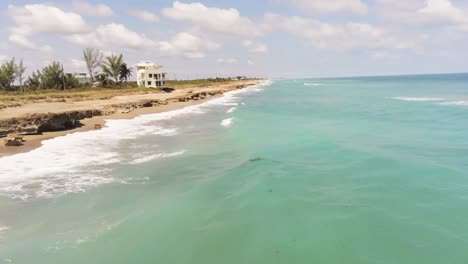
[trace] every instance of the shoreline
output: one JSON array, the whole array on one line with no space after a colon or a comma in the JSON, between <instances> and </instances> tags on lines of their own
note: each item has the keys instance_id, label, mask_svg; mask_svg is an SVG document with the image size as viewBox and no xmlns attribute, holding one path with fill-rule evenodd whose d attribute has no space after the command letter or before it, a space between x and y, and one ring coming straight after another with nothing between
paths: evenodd
<instances>
[{"instance_id":1,"label":"shoreline","mask_svg":"<svg viewBox=\"0 0 468 264\"><path fill-rule=\"evenodd\" d=\"M29 152L42 146L42 141L51 139L69 134L101 129L105 124L107 120L124 119L131 119L141 115L166 112L179 109L186 107L203 103L223 96L224 93L231 91L243 89L263 83L266 80L260 80L250 83L245 86L238 87L239 85L225 89L221 89L219 94L209 95L202 99L194 99L183 101L177 101L177 97L166 100L167 104L159 104L148 107L135 108L130 111L124 112L117 112L107 115L100 115L80 120L81 126L67 130L44 132L40 134L28 135L24 135L23 138L25 141L23 145L19 146L6 146L1 143L0 150L0 158L17 154ZM191 90L195 90L198 88L194 88ZM220 88L216 86L213 88ZM135 103L140 103L136 101ZM96 128L97 126L101 128Z\"/></svg>"}]
</instances>

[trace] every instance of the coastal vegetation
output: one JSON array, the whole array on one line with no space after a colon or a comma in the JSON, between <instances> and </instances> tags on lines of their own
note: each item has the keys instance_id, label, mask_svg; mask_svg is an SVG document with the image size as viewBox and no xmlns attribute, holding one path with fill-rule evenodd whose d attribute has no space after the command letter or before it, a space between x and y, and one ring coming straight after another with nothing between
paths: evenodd
<instances>
[{"instance_id":1,"label":"coastal vegetation","mask_svg":"<svg viewBox=\"0 0 468 264\"><path fill-rule=\"evenodd\" d=\"M132 76L133 69L128 67L124 59L122 54L104 57L103 53L98 49L92 48L88 48L83 51L83 57L89 76L89 81L81 85L72 73L65 73L63 65L59 62L55 61L38 70L32 71L25 81L24 75L27 69L24 65L22 59L17 63L14 57L0 65L0 91L13 92L28 92L40 90L63 90L77 88L94 88L99 87L115 88L116 85L121 89L123 83L127 84L128 79Z\"/></svg>"},{"instance_id":2,"label":"coastal vegetation","mask_svg":"<svg viewBox=\"0 0 468 264\"><path fill-rule=\"evenodd\" d=\"M58 61L54 61L40 69L33 71L27 76L25 74L27 69L24 64L22 58L18 61L13 58L0 64L0 109L8 107L20 106L26 103L39 102L66 102L90 100L104 100L117 96L168 92L158 89L150 89L139 87L135 81L129 81L135 71L125 62L123 54L113 55L105 57L99 49L92 48L88 48L83 51L83 60L86 66L89 81L83 84L78 81L73 74L66 73L62 64ZM168 90L188 89L199 87L205 87L220 84L234 82L235 80L228 78L212 78L210 79L184 80L168 80L167 85L171 88Z\"/></svg>"},{"instance_id":3,"label":"coastal vegetation","mask_svg":"<svg viewBox=\"0 0 468 264\"><path fill-rule=\"evenodd\" d=\"M88 48L83 50L83 60L87 69L87 75L89 79L84 83L80 83L73 74L65 72L62 62L54 61L40 69L31 72L26 78L25 73L27 69L24 65L22 59L17 63L14 57L0 65L0 100L6 96L18 98L39 96L55 94L53 91L61 90L63 92L70 89L74 90L60 95L58 94L54 97L67 97L71 94L91 94L105 94L99 97L107 98L107 94L124 94L128 92L140 91L143 89L137 89L137 83L129 81L133 74L133 69L125 62L123 54L105 56L99 49L93 48ZM229 78L213 78L209 79L185 80L168 80L166 84L173 89L187 89L199 86L208 86L222 82L228 82L233 81ZM113 89L118 88L123 90L118 92L114 91L107 92L102 89ZM158 90L149 92L161 92ZM25 96L21 96L24 92Z\"/></svg>"}]
</instances>

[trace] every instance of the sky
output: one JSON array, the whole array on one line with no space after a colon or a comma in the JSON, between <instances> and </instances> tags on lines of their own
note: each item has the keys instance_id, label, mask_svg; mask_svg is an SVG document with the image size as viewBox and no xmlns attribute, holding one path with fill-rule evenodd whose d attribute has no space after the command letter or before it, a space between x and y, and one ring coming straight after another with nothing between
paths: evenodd
<instances>
[{"instance_id":1,"label":"sky","mask_svg":"<svg viewBox=\"0 0 468 264\"><path fill-rule=\"evenodd\" d=\"M93 0L17 1L1 0L0 8L0 62L13 57L23 60L29 71L38 69L54 61L62 62L67 72L86 72L82 56L83 49L88 47L99 48L106 55L123 53L126 63L133 65L140 61L152 61L163 66L170 78L187 79L221 76L244 75L252 77L281 78L355 76L436 73L468 72L468 1L464 0L233 0L200 0L193 2L189 0L174 1L158 0L147 1Z\"/></svg>"}]
</instances>

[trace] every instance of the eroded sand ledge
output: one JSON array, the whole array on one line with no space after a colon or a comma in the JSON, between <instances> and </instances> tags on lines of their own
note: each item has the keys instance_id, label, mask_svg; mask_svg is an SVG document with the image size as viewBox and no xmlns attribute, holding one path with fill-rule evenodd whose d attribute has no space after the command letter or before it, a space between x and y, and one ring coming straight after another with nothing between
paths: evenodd
<instances>
[{"instance_id":1,"label":"eroded sand ledge","mask_svg":"<svg viewBox=\"0 0 468 264\"><path fill-rule=\"evenodd\" d=\"M198 87L182 90L177 90L172 93L120 96L105 100L95 100L65 103L61 102L27 104L23 106L8 108L0 110L0 137L4 137L10 134L19 134L24 135L25 142L23 146L11 147L5 147L1 141L0 156L4 156L29 151L41 145L40 141L76 132L85 131L101 127L109 119L125 119L148 113L154 113L168 111L203 102L227 92L261 83L261 80L249 80L209 87Z\"/></svg>"}]
</instances>

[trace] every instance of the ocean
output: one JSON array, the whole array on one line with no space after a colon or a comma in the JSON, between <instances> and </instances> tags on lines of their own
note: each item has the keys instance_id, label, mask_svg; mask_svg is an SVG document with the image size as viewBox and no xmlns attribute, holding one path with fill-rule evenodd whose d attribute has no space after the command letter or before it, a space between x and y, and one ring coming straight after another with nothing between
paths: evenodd
<instances>
[{"instance_id":1,"label":"ocean","mask_svg":"<svg viewBox=\"0 0 468 264\"><path fill-rule=\"evenodd\" d=\"M129 120L110 120L102 130L75 133L45 141L43 146L28 153L0 158L0 263L181 263L225 264L254 263L367 263L371 264L404 263L468 263L468 74L406 76L274 80L266 84L232 92L202 104L169 112L145 115Z\"/></svg>"}]
</instances>

